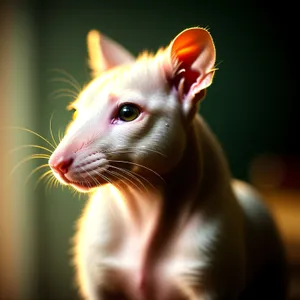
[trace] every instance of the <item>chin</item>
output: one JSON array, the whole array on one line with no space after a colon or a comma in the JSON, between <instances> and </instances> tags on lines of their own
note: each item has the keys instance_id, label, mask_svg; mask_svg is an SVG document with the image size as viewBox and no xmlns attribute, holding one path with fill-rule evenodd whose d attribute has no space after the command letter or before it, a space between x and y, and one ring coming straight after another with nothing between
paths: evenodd
<instances>
[{"instance_id":1,"label":"chin","mask_svg":"<svg viewBox=\"0 0 300 300\"><path fill-rule=\"evenodd\" d=\"M76 190L82 193L87 193L91 191L108 183L110 183L108 181L104 179L100 176L95 176L97 177L90 178L90 180L84 179L82 181L78 181L75 179L71 178L68 176L62 175L56 172L54 172L54 174L57 179L62 185L69 186L73 187Z\"/></svg>"},{"instance_id":2,"label":"chin","mask_svg":"<svg viewBox=\"0 0 300 300\"><path fill-rule=\"evenodd\" d=\"M67 184L71 186L78 191L83 193L87 193L90 192L95 189L103 186L109 183L111 183L106 180L105 180L101 177L96 176L93 180L92 180L87 181L87 180L81 182L71 181L67 182Z\"/></svg>"},{"instance_id":3,"label":"chin","mask_svg":"<svg viewBox=\"0 0 300 300\"><path fill-rule=\"evenodd\" d=\"M90 186L84 185L77 183L70 183L69 185L71 186L78 191L82 193L87 193L98 187L99 186Z\"/></svg>"}]
</instances>

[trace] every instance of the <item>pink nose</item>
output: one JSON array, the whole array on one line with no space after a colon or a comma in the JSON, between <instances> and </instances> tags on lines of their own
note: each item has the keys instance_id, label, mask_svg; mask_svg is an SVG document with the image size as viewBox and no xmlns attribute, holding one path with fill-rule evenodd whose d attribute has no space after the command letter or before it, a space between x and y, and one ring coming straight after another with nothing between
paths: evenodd
<instances>
[{"instance_id":1,"label":"pink nose","mask_svg":"<svg viewBox=\"0 0 300 300\"><path fill-rule=\"evenodd\" d=\"M68 172L69 168L72 164L74 160L73 158L67 158L61 157L58 161L57 163L51 164L50 163L51 168L62 175L66 174Z\"/></svg>"}]
</instances>

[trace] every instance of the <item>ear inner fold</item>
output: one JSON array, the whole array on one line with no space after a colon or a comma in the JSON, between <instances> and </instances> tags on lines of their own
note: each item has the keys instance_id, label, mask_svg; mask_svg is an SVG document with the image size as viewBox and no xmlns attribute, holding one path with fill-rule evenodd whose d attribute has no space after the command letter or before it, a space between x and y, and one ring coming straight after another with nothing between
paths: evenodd
<instances>
[{"instance_id":1,"label":"ear inner fold","mask_svg":"<svg viewBox=\"0 0 300 300\"><path fill-rule=\"evenodd\" d=\"M211 83L214 74L215 54L215 48L211 37L207 30L200 28L190 28L180 33L173 41L170 45L170 50L171 62L173 70L173 75L172 82L177 88L181 85L180 82L184 81L182 94L190 94L193 96L200 93L200 91L208 87ZM199 100L199 97L194 97L198 100Z\"/></svg>"}]
</instances>

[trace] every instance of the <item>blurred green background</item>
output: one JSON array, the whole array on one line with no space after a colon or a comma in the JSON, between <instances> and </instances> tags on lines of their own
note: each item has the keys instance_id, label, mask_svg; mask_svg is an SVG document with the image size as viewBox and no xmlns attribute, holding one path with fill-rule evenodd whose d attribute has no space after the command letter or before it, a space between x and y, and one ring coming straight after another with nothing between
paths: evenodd
<instances>
[{"instance_id":1,"label":"blurred green background","mask_svg":"<svg viewBox=\"0 0 300 300\"><path fill-rule=\"evenodd\" d=\"M55 136L69 121L72 115L65 108L72 98L67 97L55 98L52 93L60 89L73 89L69 84L55 80L68 77L52 70L60 69L70 73L82 86L90 80L87 66L86 37L88 30L97 29L122 44L135 55L146 49L155 51L161 46L165 46L183 29L193 26L209 27L216 45L218 70L200 111L222 143L234 176L245 180L249 180L249 167L254 158L265 153L274 153L280 155L299 155L299 147L294 137L299 117L293 103L297 83L293 71L296 50L293 50L292 23L288 18L293 8L283 8L273 2L272 6L257 1L183 1L179 2L131 1L101 1L97 0L65 1L49 1L30 1L18 3L13 10L13 100L10 105L12 112L10 125L28 127L50 139L49 126L50 117L54 112L52 125ZM47 191L43 182L35 190L36 177L32 177L28 184L23 184L27 176L39 163L27 161L14 175L14 203L18 210L20 244L21 279L20 300L77 299L77 294L73 282L73 272L70 262L70 249L75 221L79 216L86 199L85 195L79 197L67 189L53 188ZM43 141L17 129L13 134L15 146L33 143L47 146ZM14 157L15 164L30 153L42 153L22 148Z\"/></svg>"}]
</instances>

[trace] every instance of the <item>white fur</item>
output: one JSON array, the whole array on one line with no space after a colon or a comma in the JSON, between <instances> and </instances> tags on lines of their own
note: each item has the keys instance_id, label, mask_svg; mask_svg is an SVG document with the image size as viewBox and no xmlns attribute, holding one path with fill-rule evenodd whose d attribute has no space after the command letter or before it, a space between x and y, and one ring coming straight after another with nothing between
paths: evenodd
<instances>
[{"instance_id":1,"label":"white fur","mask_svg":"<svg viewBox=\"0 0 300 300\"><path fill-rule=\"evenodd\" d=\"M195 51L202 51L197 60L201 75L191 88L198 91L184 97L183 88L187 79L182 80L177 91L167 82L172 61L165 58L171 50L161 51L155 56L145 54L135 62L111 68L97 77L87 86L73 106L78 109L78 116L69 126L67 134L50 159L50 165L55 169L58 163L69 157L73 157L73 162L64 177L57 175L64 184L70 184L79 190L92 188L89 201L79 222L75 242L75 253L74 260L80 292L85 299L96 300L125 299L139 300L222 299L236 299L240 293L248 288L250 281L256 278L267 262L274 258L271 250L259 251L261 244L281 247L274 235L256 234L262 230L274 232L274 227L266 210L250 187L240 182L231 183L230 175L220 147L207 126L199 115L195 115L198 102L195 95L211 83L214 54L206 51L215 51L207 32L199 32L194 28L177 37L171 44L171 49L179 52L187 44L204 43L205 47L196 46ZM111 125L111 118L118 105L129 102L136 104L141 108L142 114L132 122ZM257 251L253 257L247 248L250 243Z\"/></svg>"}]
</instances>

